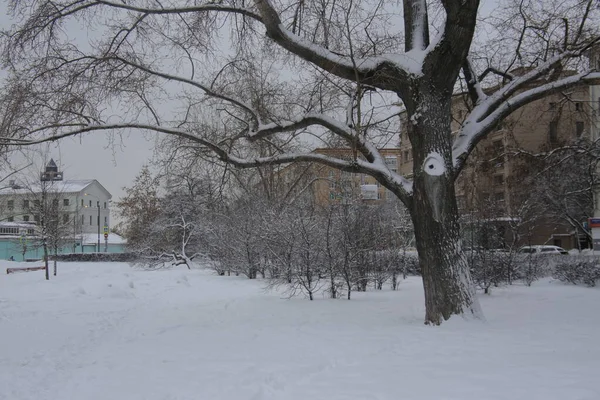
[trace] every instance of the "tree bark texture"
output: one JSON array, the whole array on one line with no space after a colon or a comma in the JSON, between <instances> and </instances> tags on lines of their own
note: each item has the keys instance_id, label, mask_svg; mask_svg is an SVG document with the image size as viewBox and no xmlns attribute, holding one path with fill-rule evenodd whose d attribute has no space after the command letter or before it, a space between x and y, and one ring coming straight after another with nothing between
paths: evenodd
<instances>
[{"instance_id":1,"label":"tree bark texture","mask_svg":"<svg viewBox=\"0 0 600 400\"><path fill-rule=\"evenodd\" d=\"M452 160L450 116L451 92L445 93L423 85L414 98L416 107L408 113L412 116L408 122L408 132L413 148L413 194L409 206L415 232L415 237L424 287L426 311L425 323L437 325L454 314L479 316L480 311L471 281L468 264L462 252L458 209L456 201Z\"/></svg>"}]
</instances>

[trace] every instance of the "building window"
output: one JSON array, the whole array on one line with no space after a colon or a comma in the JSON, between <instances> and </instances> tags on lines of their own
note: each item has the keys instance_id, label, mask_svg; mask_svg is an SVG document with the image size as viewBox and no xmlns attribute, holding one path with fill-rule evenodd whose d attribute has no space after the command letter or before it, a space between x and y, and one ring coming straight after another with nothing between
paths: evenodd
<instances>
[{"instance_id":1,"label":"building window","mask_svg":"<svg viewBox=\"0 0 600 400\"><path fill-rule=\"evenodd\" d=\"M34 208L39 209L40 207L40 200L34 200Z\"/></svg>"},{"instance_id":2,"label":"building window","mask_svg":"<svg viewBox=\"0 0 600 400\"><path fill-rule=\"evenodd\" d=\"M106 215L104 218L104 225L107 226L108 226L108 218Z\"/></svg>"},{"instance_id":3,"label":"building window","mask_svg":"<svg viewBox=\"0 0 600 400\"><path fill-rule=\"evenodd\" d=\"M40 216L39 214L35 214L34 216L34 220L36 223L40 223Z\"/></svg>"},{"instance_id":4,"label":"building window","mask_svg":"<svg viewBox=\"0 0 600 400\"><path fill-rule=\"evenodd\" d=\"M584 132L584 128L585 126L583 121L576 121L576 134L578 137L582 135Z\"/></svg>"},{"instance_id":5,"label":"building window","mask_svg":"<svg viewBox=\"0 0 600 400\"><path fill-rule=\"evenodd\" d=\"M107 209L107 202L104 202L104 209Z\"/></svg>"},{"instance_id":6,"label":"building window","mask_svg":"<svg viewBox=\"0 0 600 400\"><path fill-rule=\"evenodd\" d=\"M557 106L557 103L555 102L549 102L549 109L552 110L556 110Z\"/></svg>"},{"instance_id":7,"label":"building window","mask_svg":"<svg viewBox=\"0 0 600 400\"><path fill-rule=\"evenodd\" d=\"M494 201L497 202L504 202L505 198L504 196L504 192L498 192L494 194Z\"/></svg>"},{"instance_id":8,"label":"building window","mask_svg":"<svg viewBox=\"0 0 600 400\"><path fill-rule=\"evenodd\" d=\"M92 202L90 199L89 204L90 209L92 206Z\"/></svg>"},{"instance_id":9,"label":"building window","mask_svg":"<svg viewBox=\"0 0 600 400\"><path fill-rule=\"evenodd\" d=\"M328 171L329 189L335 189L336 186L335 171L331 170Z\"/></svg>"},{"instance_id":10,"label":"building window","mask_svg":"<svg viewBox=\"0 0 600 400\"><path fill-rule=\"evenodd\" d=\"M8 200L7 203L7 208L10 210L14 209L14 200Z\"/></svg>"},{"instance_id":11,"label":"building window","mask_svg":"<svg viewBox=\"0 0 600 400\"><path fill-rule=\"evenodd\" d=\"M81 199L81 207L84 207L84 201L85 200Z\"/></svg>"},{"instance_id":12,"label":"building window","mask_svg":"<svg viewBox=\"0 0 600 400\"><path fill-rule=\"evenodd\" d=\"M63 214L63 224L67 224L69 221L69 215L67 214Z\"/></svg>"},{"instance_id":13,"label":"building window","mask_svg":"<svg viewBox=\"0 0 600 400\"><path fill-rule=\"evenodd\" d=\"M13 216L9 216L7 219L8 222L14 222L14 218Z\"/></svg>"},{"instance_id":14,"label":"building window","mask_svg":"<svg viewBox=\"0 0 600 400\"><path fill-rule=\"evenodd\" d=\"M558 139L558 121L551 121L549 125L549 142L552 143L556 143Z\"/></svg>"},{"instance_id":15,"label":"building window","mask_svg":"<svg viewBox=\"0 0 600 400\"><path fill-rule=\"evenodd\" d=\"M582 111L582 104L581 102L577 102L576 101L575 106L576 111Z\"/></svg>"},{"instance_id":16,"label":"building window","mask_svg":"<svg viewBox=\"0 0 600 400\"><path fill-rule=\"evenodd\" d=\"M391 166L392 167L396 166L397 162L397 160L396 156L386 156L385 158L385 162L387 166Z\"/></svg>"},{"instance_id":17,"label":"building window","mask_svg":"<svg viewBox=\"0 0 600 400\"><path fill-rule=\"evenodd\" d=\"M52 201L52 205L54 208L58 208L59 202L59 200L57 199L53 199Z\"/></svg>"},{"instance_id":18,"label":"building window","mask_svg":"<svg viewBox=\"0 0 600 400\"><path fill-rule=\"evenodd\" d=\"M410 152L409 150L405 150L404 152L403 159L405 163L409 161L410 161Z\"/></svg>"},{"instance_id":19,"label":"building window","mask_svg":"<svg viewBox=\"0 0 600 400\"><path fill-rule=\"evenodd\" d=\"M89 217L89 224L90 226L93 225L92 218L91 214Z\"/></svg>"},{"instance_id":20,"label":"building window","mask_svg":"<svg viewBox=\"0 0 600 400\"><path fill-rule=\"evenodd\" d=\"M377 198L378 200L382 199L382 193L379 191L377 191Z\"/></svg>"},{"instance_id":21,"label":"building window","mask_svg":"<svg viewBox=\"0 0 600 400\"><path fill-rule=\"evenodd\" d=\"M84 215L82 215L81 218L81 225L84 225Z\"/></svg>"},{"instance_id":22,"label":"building window","mask_svg":"<svg viewBox=\"0 0 600 400\"><path fill-rule=\"evenodd\" d=\"M63 199L63 206L69 206L70 204L68 197L67 199Z\"/></svg>"},{"instance_id":23,"label":"building window","mask_svg":"<svg viewBox=\"0 0 600 400\"><path fill-rule=\"evenodd\" d=\"M389 170L393 172L396 172L397 170L397 157L395 156L386 156L385 159L385 163Z\"/></svg>"},{"instance_id":24,"label":"building window","mask_svg":"<svg viewBox=\"0 0 600 400\"><path fill-rule=\"evenodd\" d=\"M23 217L23 221L25 222L29 222L29 215L24 215Z\"/></svg>"},{"instance_id":25,"label":"building window","mask_svg":"<svg viewBox=\"0 0 600 400\"><path fill-rule=\"evenodd\" d=\"M504 176L502 175L494 175L493 180L494 178L494 185L499 186L505 185L504 184Z\"/></svg>"},{"instance_id":26,"label":"building window","mask_svg":"<svg viewBox=\"0 0 600 400\"><path fill-rule=\"evenodd\" d=\"M28 209L29 207L29 200L23 200L23 207L24 209Z\"/></svg>"}]
</instances>

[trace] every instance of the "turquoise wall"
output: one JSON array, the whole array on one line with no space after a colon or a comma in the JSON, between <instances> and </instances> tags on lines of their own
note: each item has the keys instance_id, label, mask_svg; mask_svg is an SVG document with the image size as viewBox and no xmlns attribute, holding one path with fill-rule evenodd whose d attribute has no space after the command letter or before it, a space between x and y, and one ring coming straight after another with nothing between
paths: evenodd
<instances>
[{"instance_id":1,"label":"turquoise wall","mask_svg":"<svg viewBox=\"0 0 600 400\"><path fill-rule=\"evenodd\" d=\"M43 259L43 249L39 244L39 242L30 239L26 241L27 250L24 256L22 255L23 247L19 238L0 238L0 259L8 260L12 255L15 261L24 261L28 259ZM74 251L72 244L59 249L59 254L80 253L91 253L96 252L96 245L92 245L76 246ZM112 244L108 243L108 253L122 253L125 251L124 244ZM100 251L104 253L104 243L101 241Z\"/></svg>"}]
</instances>

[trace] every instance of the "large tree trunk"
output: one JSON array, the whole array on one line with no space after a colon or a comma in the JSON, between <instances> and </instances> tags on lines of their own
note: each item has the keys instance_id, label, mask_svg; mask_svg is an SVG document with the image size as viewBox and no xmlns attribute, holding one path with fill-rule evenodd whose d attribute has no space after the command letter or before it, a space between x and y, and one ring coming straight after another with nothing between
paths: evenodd
<instances>
[{"instance_id":1,"label":"large tree trunk","mask_svg":"<svg viewBox=\"0 0 600 400\"><path fill-rule=\"evenodd\" d=\"M467 261L462 252L458 211L455 194L451 147L450 104L450 94L441 93L422 87L420 93L422 97L415 103L419 106L410 114L415 116L408 125L408 129L412 144L414 157L413 164L414 177L413 184L413 196L410 209L415 231L415 236L424 286L426 310L425 323L437 325L454 314L479 316L480 312L471 279Z\"/></svg>"},{"instance_id":2,"label":"large tree trunk","mask_svg":"<svg viewBox=\"0 0 600 400\"><path fill-rule=\"evenodd\" d=\"M438 325L444 320L449 319L452 314L480 316L480 310L471 280L467 261L462 252L458 216L456 211L444 216L444 220L436 221L427 201L417 200L424 194L417 189L413 214L413 221L415 228L415 235L424 288L426 309L425 323ZM453 187L449 186L447 190L454 199Z\"/></svg>"}]
</instances>

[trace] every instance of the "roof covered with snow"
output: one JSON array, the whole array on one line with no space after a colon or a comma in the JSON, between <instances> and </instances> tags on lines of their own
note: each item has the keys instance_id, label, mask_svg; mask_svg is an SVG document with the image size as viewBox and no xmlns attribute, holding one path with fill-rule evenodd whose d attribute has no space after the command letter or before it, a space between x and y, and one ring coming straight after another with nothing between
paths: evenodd
<instances>
[{"instance_id":1,"label":"roof covered with snow","mask_svg":"<svg viewBox=\"0 0 600 400\"><path fill-rule=\"evenodd\" d=\"M46 192L67 193L78 193L82 191L94 182L94 179L89 179L85 180L68 180L52 182L43 182L46 186L44 189L41 182L36 182L32 184L20 184L18 183L14 186L0 189L0 195L5 194L12 194L17 195L22 194L41 193L45 188Z\"/></svg>"}]
</instances>

